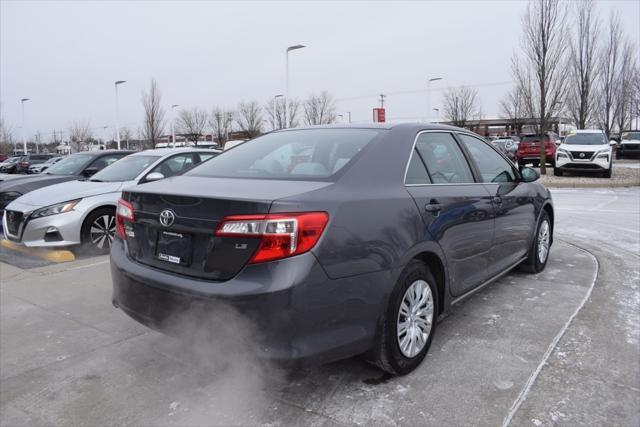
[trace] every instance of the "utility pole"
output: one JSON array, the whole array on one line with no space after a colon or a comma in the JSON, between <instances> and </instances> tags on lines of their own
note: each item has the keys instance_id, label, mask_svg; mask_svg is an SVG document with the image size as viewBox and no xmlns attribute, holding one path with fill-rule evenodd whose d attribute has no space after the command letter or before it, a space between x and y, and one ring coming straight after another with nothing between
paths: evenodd
<instances>
[{"instance_id":1,"label":"utility pole","mask_svg":"<svg viewBox=\"0 0 640 427\"><path fill-rule=\"evenodd\" d=\"M351 123L351 112L346 113L348 114L348 122Z\"/></svg>"}]
</instances>

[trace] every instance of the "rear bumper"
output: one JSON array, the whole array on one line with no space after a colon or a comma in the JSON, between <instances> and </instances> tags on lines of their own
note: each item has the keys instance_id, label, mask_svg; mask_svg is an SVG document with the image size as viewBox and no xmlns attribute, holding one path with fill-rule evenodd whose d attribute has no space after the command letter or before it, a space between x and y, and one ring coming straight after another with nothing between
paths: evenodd
<instances>
[{"instance_id":1,"label":"rear bumper","mask_svg":"<svg viewBox=\"0 0 640 427\"><path fill-rule=\"evenodd\" d=\"M261 358L308 363L323 363L348 357L365 352L372 346L378 318L387 299L388 272L381 272L337 280L329 280L313 254L309 253L275 262L246 266L235 278L221 282L206 281L167 272L132 261L125 253L125 244L119 239L115 239L111 253L111 268L113 284L113 304L135 320L151 328L179 338L190 344L202 345L204 343L189 341L206 339L206 344L237 346L242 341L249 346L249 350Z\"/></svg>"}]
</instances>

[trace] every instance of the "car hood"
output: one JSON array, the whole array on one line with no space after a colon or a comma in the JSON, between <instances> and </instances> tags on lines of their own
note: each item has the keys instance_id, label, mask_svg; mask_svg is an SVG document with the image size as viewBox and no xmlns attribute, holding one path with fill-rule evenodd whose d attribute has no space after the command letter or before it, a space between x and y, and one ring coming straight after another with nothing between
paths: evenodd
<instances>
[{"instance_id":1,"label":"car hood","mask_svg":"<svg viewBox=\"0 0 640 427\"><path fill-rule=\"evenodd\" d=\"M559 147L567 151L575 151L594 152L612 148L608 144L596 145L585 145L567 144L563 144Z\"/></svg>"},{"instance_id":2,"label":"car hood","mask_svg":"<svg viewBox=\"0 0 640 427\"><path fill-rule=\"evenodd\" d=\"M11 205L14 203L31 207L36 208L47 206L71 200L79 199L114 192L120 191L124 183L122 182L105 182L83 181L71 181L53 185L30 192L22 196L6 207L11 210Z\"/></svg>"},{"instance_id":3,"label":"car hood","mask_svg":"<svg viewBox=\"0 0 640 427\"><path fill-rule=\"evenodd\" d=\"M51 175L45 174L43 175L20 175L20 177L2 182L0 182L0 192L12 191L16 191L24 194L37 189L51 185L79 179L79 177L74 175L70 176L66 175Z\"/></svg>"},{"instance_id":4,"label":"car hood","mask_svg":"<svg viewBox=\"0 0 640 427\"><path fill-rule=\"evenodd\" d=\"M632 139L628 140L621 140L620 144L640 144L640 140L636 139Z\"/></svg>"}]
</instances>

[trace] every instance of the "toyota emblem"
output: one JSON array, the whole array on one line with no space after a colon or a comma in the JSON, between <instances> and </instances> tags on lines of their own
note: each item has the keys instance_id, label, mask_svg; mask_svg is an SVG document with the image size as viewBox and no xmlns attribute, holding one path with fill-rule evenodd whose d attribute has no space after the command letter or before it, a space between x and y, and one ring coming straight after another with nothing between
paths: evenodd
<instances>
[{"instance_id":1,"label":"toyota emblem","mask_svg":"<svg viewBox=\"0 0 640 427\"><path fill-rule=\"evenodd\" d=\"M160 223L165 227L169 227L174 223L175 217L175 213L170 209L166 209L160 212L159 219Z\"/></svg>"}]
</instances>

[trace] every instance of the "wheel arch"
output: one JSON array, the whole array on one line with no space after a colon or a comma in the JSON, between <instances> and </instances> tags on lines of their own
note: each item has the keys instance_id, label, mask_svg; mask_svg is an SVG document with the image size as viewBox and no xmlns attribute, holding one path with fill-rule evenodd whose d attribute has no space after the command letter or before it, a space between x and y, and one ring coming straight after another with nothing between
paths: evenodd
<instances>
[{"instance_id":1,"label":"wheel arch","mask_svg":"<svg viewBox=\"0 0 640 427\"><path fill-rule=\"evenodd\" d=\"M106 208L114 210L114 214L117 207L117 205L112 203L102 203L91 207L90 209L87 209L82 218L82 222L79 229L80 235L80 241L82 241L84 228L85 228L87 219L95 212L101 209L105 209Z\"/></svg>"},{"instance_id":2,"label":"wheel arch","mask_svg":"<svg viewBox=\"0 0 640 427\"><path fill-rule=\"evenodd\" d=\"M550 203L546 203L543 207L543 211L547 213L549 217L551 230L550 243L551 244L553 243L554 221L554 212L553 207Z\"/></svg>"},{"instance_id":3,"label":"wheel arch","mask_svg":"<svg viewBox=\"0 0 640 427\"><path fill-rule=\"evenodd\" d=\"M429 268L435 279L438 292L438 315L444 312L446 281L446 272L443 260L435 253L430 251L424 251L414 256L414 259L421 261Z\"/></svg>"}]
</instances>

